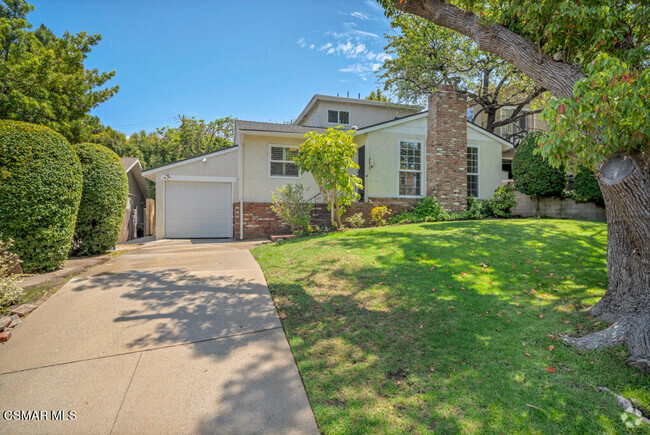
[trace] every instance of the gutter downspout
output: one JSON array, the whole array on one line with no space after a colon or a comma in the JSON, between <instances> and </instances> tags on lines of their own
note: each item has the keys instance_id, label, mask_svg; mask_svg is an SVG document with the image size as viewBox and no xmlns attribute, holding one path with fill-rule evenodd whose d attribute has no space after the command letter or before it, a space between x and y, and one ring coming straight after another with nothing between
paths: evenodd
<instances>
[{"instance_id":1,"label":"gutter downspout","mask_svg":"<svg viewBox=\"0 0 650 435\"><path fill-rule=\"evenodd\" d=\"M238 151L238 184L239 206L239 212L240 240L244 240L243 217L243 207L244 203L243 199L244 185L243 168L244 170L243 151L243 146L242 135L238 133L237 125L237 121L235 121L235 126L236 136L240 136L235 138L239 142Z\"/></svg>"}]
</instances>

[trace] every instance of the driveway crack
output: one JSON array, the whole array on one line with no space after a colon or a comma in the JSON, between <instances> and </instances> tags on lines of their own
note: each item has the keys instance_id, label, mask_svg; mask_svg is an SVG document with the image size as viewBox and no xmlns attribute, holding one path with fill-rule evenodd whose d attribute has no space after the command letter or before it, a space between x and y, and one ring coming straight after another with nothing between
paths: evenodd
<instances>
[{"instance_id":1,"label":"driveway crack","mask_svg":"<svg viewBox=\"0 0 650 435\"><path fill-rule=\"evenodd\" d=\"M124 396L119 408L117 412L112 426L111 427L110 433L113 433L114 427L118 418L124 403L129 390L130 390L131 385L140 362L142 356L142 352L140 352L139 356L133 371L131 378L124 394Z\"/></svg>"}]
</instances>

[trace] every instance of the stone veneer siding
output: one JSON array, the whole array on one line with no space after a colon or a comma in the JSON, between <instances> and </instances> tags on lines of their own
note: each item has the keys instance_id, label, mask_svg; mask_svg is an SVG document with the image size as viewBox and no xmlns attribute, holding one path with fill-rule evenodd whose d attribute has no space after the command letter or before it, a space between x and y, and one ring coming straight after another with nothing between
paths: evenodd
<instances>
[{"instance_id":1,"label":"stone veneer siding","mask_svg":"<svg viewBox=\"0 0 650 435\"><path fill-rule=\"evenodd\" d=\"M467 202L467 174L466 170L467 158L467 95L458 91L452 86L442 86L439 91L429 96L429 102L427 124L427 145L426 150L427 172L427 182L426 191L427 195L434 195L442 206L451 211L461 211L465 209Z\"/></svg>"},{"instance_id":2,"label":"stone veneer siding","mask_svg":"<svg viewBox=\"0 0 650 435\"><path fill-rule=\"evenodd\" d=\"M272 235L289 234L290 230L288 225L280 221L270 207L272 203L260 202L245 202L243 216L244 238L249 239L266 238ZM342 217L343 221L352 215L358 213L362 213L366 223L370 225L370 215L372 208L385 205L391 210L393 215L409 210L414 206L417 200L409 198L370 198L368 202L359 202L353 203ZM330 213L327 209L326 204L314 204L312 211L312 224L322 226L329 226L330 220ZM240 232L239 203L233 203L234 237L239 240Z\"/></svg>"}]
</instances>

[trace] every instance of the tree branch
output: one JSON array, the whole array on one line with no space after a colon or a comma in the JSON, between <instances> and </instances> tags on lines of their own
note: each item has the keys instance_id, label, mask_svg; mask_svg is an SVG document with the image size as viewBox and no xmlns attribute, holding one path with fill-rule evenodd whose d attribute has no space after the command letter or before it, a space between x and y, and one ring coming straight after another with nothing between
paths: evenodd
<instances>
[{"instance_id":1,"label":"tree branch","mask_svg":"<svg viewBox=\"0 0 650 435\"><path fill-rule=\"evenodd\" d=\"M480 50L492 53L504 59L517 68L540 86L550 91L554 96L572 98L575 83L585 76L579 68L563 62L555 62L544 52L540 53L534 43L503 26L496 24L481 24L477 15L463 10L442 0L410 0L402 3L398 0L394 0L394 6L399 10L425 18L437 25L442 26L467 36L474 40Z\"/></svg>"}]
</instances>

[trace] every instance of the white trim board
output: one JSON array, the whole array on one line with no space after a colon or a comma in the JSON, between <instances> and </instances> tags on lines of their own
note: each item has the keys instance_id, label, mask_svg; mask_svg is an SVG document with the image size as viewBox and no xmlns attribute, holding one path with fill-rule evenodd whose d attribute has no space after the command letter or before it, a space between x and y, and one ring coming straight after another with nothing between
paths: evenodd
<instances>
[{"instance_id":1,"label":"white trim board","mask_svg":"<svg viewBox=\"0 0 650 435\"><path fill-rule=\"evenodd\" d=\"M199 176L171 175L167 175L162 177L163 181L182 182L205 182L228 183L235 183L238 179L235 177L221 177Z\"/></svg>"}]
</instances>

